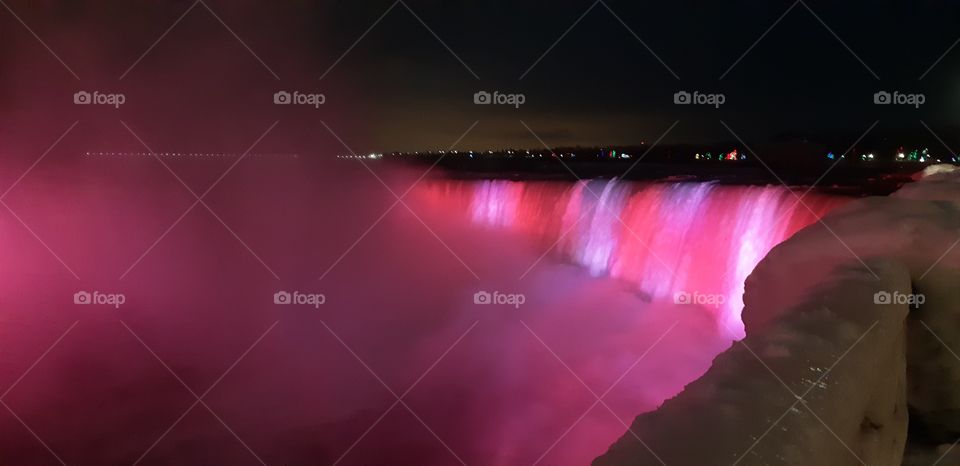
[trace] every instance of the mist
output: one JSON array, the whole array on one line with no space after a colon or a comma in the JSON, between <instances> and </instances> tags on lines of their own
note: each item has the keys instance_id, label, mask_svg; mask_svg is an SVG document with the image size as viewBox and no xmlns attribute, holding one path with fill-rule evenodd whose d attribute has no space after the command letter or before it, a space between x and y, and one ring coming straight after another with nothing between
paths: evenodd
<instances>
[{"instance_id":1,"label":"mist","mask_svg":"<svg viewBox=\"0 0 960 466\"><path fill-rule=\"evenodd\" d=\"M646 302L623 283L590 275L546 252L549 246L515 234L476 229L462 213L434 208L412 192L408 208L392 195L406 192L424 172L335 159L364 145L371 132L362 98L345 72L316 83L327 63L310 59L326 48L322 33L292 5L263 16L245 2L229 8L210 2L229 30L202 4L186 2L159 2L137 6L105 1L80 6L54 1L12 5L45 43L40 43L11 16L4 26L22 32L0 49L4 66L0 134L0 352L0 461L9 464L283 464L452 464L583 463L602 453L637 413L652 409L699 375L729 342L718 336L709 313ZM273 106L273 93L284 89L323 92L330 98L322 110ZM81 91L125 94L121 108L73 105L72 94ZM475 305L474 293L485 290L525 294L523 306ZM322 306L274 304L276 292L324 295ZM96 296L121 296L122 304L100 304Z\"/></svg>"}]
</instances>

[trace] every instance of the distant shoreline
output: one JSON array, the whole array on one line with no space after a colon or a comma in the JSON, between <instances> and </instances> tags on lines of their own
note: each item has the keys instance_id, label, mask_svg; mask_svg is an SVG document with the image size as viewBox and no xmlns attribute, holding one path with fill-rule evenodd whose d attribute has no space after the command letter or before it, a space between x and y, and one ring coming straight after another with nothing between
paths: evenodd
<instances>
[{"instance_id":1,"label":"distant shoreline","mask_svg":"<svg viewBox=\"0 0 960 466\"><path fill-rule=\"evenodd\" d=\"M888 195L911 181L912 175L928 165L917 163L822 163L787 167L782 164L768 165L749 160L732 162L660 162L627 160L592 161L518 158L512 159L465 159L461 157L422 157L400 160L387 157L382 161L386 163L429 167L433 165L446 177L460 179L487 179L576 181L580 179L620 178L624 180L658 182L713 182L726 185L786 185L790 187L812 187L818 192L850 196Z\"/></svg>"}]
</instances>

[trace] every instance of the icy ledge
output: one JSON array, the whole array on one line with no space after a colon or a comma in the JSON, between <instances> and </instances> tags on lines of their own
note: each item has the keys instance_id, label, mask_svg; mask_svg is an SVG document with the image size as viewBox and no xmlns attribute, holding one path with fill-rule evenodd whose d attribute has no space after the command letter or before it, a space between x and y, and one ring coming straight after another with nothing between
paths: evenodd
<instances>
[{"instance_id":1,"label":"icy ledge","mask_svg":"<svg viewBox=\"0 0 960 466\"><path fill-rule=\"evenodd\" d=\"M632 464L706 465L723 464L845 465L960 464L960 447L950 449L960 434L960 345L960 245L960 192L960 172L940 167L889 197L860 199L828 215L822 224L811 225L771 251L746 280L743 316L748 336L717 357L709 371L655 411L637 416L631 427L604 455L593 461L597 466ZM890 297L923 294L926 302L918 308L877 302L877 293L889 293Z\"/></svg>"}]
</instances>

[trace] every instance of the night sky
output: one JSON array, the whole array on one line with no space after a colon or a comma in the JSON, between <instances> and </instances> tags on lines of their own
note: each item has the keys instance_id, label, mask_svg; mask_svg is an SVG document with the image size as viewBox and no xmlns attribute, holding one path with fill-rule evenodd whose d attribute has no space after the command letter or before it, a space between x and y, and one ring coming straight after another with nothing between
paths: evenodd
<instances>
[{"instance_id":1,"label":"night sky","mask_svg":"<svg viewBox=\"0 0 960 466\"><path fill-rule=\"evenodd\" d=\"M751 143L786 135L815 136L828 131L846 134L852 142L878 119L877 134L893 128L923 137L930 136L921 121L937 129L958 123L960 50L950 50L960 36L956 28L960 5L944 1L853 2L689 1L666 2L582 1L527 2L495 1L233 2L220 1L88 2L6 0L6 5L51 48L49 52L10 11L0 11L3 118L26 124L31 109L64 106L57 114L75 112L68 99L77 88L117 89L132 95L126 111L149 110L162 137L201 138L190 115L225 132L238 125L232 119L277 110L264 106L273 91L284 89L324 93L328 103L318 111L275 115L277 119L313 126L319 118L350 135L353 151L446 149L476 121L480 122L457 147L475 149L540 146L531 129L549 146L623 144L656 141L678 120L663 142L703 142L732 139L721 120ZM723 107L674 105L673 94L682 90L725 94ZM527 102L521 107L473 105L474 92L524 93ZM927 102L921 107L873 105L874 92L924 93Z\"/></svg>"}]
</instances>

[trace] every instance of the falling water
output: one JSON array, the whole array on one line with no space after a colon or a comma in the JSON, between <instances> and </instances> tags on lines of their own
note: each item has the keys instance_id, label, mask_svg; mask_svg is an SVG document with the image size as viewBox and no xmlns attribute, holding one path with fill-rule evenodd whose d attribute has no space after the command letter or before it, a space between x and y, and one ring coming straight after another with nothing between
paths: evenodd
<instances>
[{"instance_id":1,"label":"falling water","mask_svg":"<svg viewBox=\"0 0 960 466\"><path fill-rule=\"evenodd\" d=\"M736 338L743 337L743 326L740 316L745 279L770 249L842 203L844 199L816 194L805 195L782 186L725 186L712 183L635 183L612 180L581 181L575 184L556 182L485 180L481 181L434 181L426 187L432 198L450 208L467 210L474 223L483 227L514 230L541 240L555 257L583 266L594 276L610 276L630 283L644 299L702 304L715 313L718 324Z\"/></svg>"}]
</instances>

